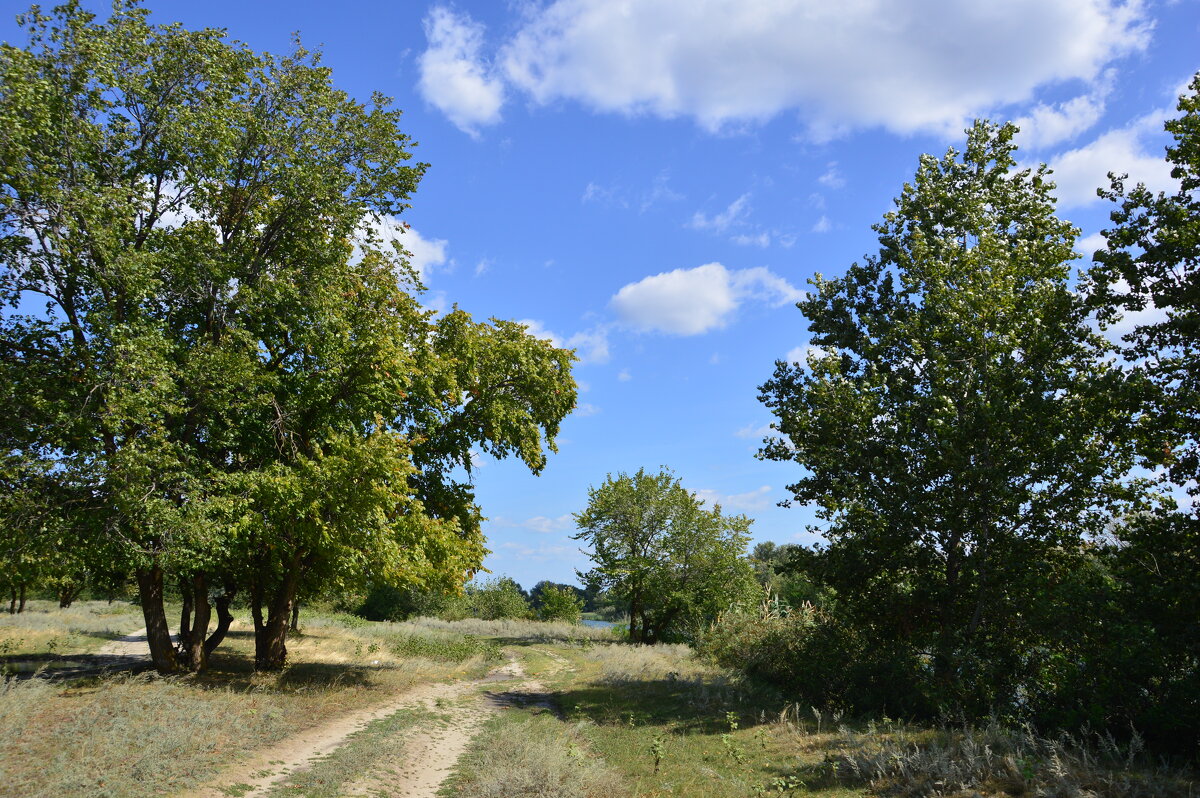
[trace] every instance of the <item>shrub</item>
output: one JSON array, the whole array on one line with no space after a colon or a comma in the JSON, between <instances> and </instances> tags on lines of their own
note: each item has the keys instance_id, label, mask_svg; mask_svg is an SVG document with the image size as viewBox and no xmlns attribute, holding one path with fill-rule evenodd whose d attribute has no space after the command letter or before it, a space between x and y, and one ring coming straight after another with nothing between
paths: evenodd
<instances>
[{"instance_id":1,"label":"shrub","mask_svg":"<svg viewBox=\"0 0 1200 798\"><path fill-rule=\"evenodd\" d=\"M506 618L530 618L530 609L529 604L519 584L507 577L500 577L469 584L466 589L469 609L471 616L486 620L492 620Z\"/></svg>"},{"instance_id":2,"label":"shrub","mask_svg":"<svg viewBox=\"0 0 1200 798\"><path fill-rule=\"evenodd\" d=\"M583 601L572 591L552 586L542 591L541 596L541 605L538 609L537 614L539 619L545 621L564 621L570 623L579 623L582 613Z\"/></svg>"}]
</instances>

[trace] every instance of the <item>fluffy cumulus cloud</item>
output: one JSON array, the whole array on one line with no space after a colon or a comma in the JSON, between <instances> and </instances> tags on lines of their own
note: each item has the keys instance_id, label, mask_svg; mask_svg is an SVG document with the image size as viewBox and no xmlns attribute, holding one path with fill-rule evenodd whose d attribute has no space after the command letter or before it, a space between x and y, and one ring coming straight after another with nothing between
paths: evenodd
<instances>
[{"instance_id":1,"label":"fluffy cumulus cloud","mask_svg":"<svg viewBox=\"0 0 1200 798\"><path fill-rule=\"evenodd\" d=\"M1125 127L1108 131L1086 145L1059 154L1049 159L1060 207L1067 208L1083 206L1103 201L1096 195L1097 188L1109 186L1108 173L1127 174L1129 186L1141 181L1153 190L1175 191L1178 186L1170 175L1170 167L1163 154L1163 148L1168 139L1163 130L1164 120L1174 115L1172 111L1164 109L1135 120Z\"/></svg>"},{"instance_id":2,"label":"fluffy cumulus cloud","mask_svg":"<svg viewBox=\"0 0 1200 798\"><path fill-rule=\"evenodd\" d=\"M611 306L625 324L640 331L656 331L685 336L695 335L726 326L739 307L747 301L756 301L775 306L798 302L806 294L763 266L733 271L716 262L689 269L679 269L650 276L621 288L611 300Z\"/></svg>"},{"instance_id":3,"label":"fluffy cumulus cloud","mask_svg":"<svg viewBox=\"0 0 1200 798\"><path fill-rule=\"evenodd\" d=\"M606 363L610 358L610 353L607 328L600 326L579 332L569 337L562 336L551 330L547 329L541 321L532 319L523 319L518 322L525 325L531 335L551 342L554 346L574 349L580 362L586 364Z\"/></svg>"},{"instance_id":4,"label":"fluffy cumulus cloud","mask_svg":"<svg viewBox=\"0 0 1200 798\"><path fill-rule=\"evenodd\" d=\"M641 0L631 3L608 0L557 0L528 11L512 38L496 44L497 64L506 82L542 105L572 99L598 111L692 118L710 130L765 119L792 108L804 114L814 134L827 135L849 127L880 126L899 132L926 130L958 132L967 120L1011 104L1029 102L1040 87L1078 80L1094 85L1114 59L1147 46L1150 28L1141 0L1011 0L1001 3L964 3L957 0L917 0L901 4L867 0L831 4L822 0L765 0L749 4L738 0ZM479 63L479 40L461 18L442 10L430 29L430 52L437 52L458 95L487 95L474 125L498 115L501 91ZM1081 125L1091 111L1073 106L1059 110ZM456 99L445 104L456 110L468 104Z\"/></svg>"},{"instance_id":5,"label":"fluffy cumulus cloud","mask_svg":"<svg viewBox=\"0 0 1200 798\"><path fill-rule=\"evenodd\" d=\"M500 121L505 90L503 80L493 75L483 59L484 28L465 14L460 14L439 5L431 10L424 21L428 47L418 58L419 78L418 88L424 99L444 113L455 125L472 136L477 136L479 128Z\"/></svg>"},{"instance_id":6,"label":"fluffy cumulus cloud","mask_svg":"<svg viewBox=\"0 0 1200 798\"><path fill-rule=\"evenodd\" d=\"M1113 70L1108 70L1102 80L1098 81L1091 92L1054 105L1040 103L1027 114L1015 121L1021 131L1017 139L1023 148L1037 150L1056 145L1073 139L1096 124L1104 113L1107 98L1111 91L1113 82Z\"/></svg>"}]
</instances>

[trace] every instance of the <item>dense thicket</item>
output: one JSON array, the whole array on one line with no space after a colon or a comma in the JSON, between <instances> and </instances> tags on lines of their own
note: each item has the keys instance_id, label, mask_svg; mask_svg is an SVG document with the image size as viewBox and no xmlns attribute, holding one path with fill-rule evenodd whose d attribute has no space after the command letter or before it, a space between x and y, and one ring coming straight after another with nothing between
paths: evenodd
<instances>
[{"instance_id":1,"label":"dense thicket","mask_svg":"<svg viewBox=\"0 0 1200 798\"><path fill-rule=\"evenodd\" d=\"M228 628L234 596L251 606L260 669L284 665L288 622L298 597L345 592L372 581L453 591L480 566L485 551L470 476L472 446L498 457L517 456L537 473L576 397L569 351L555 348L512 322L477 323L459 309L437 317L418 303L420 284L402 248L380 240L378 222L403 210L427 166L409 163L412 144L382 96L365 106L333 87L329 70L302 47L283 59L253 52L216 31L150 25L146 11L128 1L101 24L74 3L23 17L30 45L0 48L0 399L7 409L0 424L6 538L0 575L17 588L34 579L86 576L104 564L136 578L155 664L163 671L201 668ZM185 600L175 649L162 599L167 584L177 585Z\"/></svg>"}]
</instances>

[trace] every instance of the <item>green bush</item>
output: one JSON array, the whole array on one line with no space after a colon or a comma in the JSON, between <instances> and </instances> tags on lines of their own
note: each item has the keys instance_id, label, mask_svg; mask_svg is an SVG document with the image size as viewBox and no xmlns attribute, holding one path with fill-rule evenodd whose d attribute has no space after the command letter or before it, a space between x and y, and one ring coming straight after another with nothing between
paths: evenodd
<instances>
[{"instance_id":1,"label":"green bush","mask_svg":"<svg viewBox=\"0 0 1200 798\"><path fill-rule=\"evenodd\" d=\"M499 577L469 584L466 589L468 611L470 616L486 620L509 618L527 619L531 616L530 606L519 584L507 577Z\"/></svg>"},{"instance_id":2,"label":"green bush","mask_svg":"<svg viewBox=\"0 0 1200 798\"><path fill-rule=\"evenodd\" d=\"M546 621L564 621L570 623L579 623L582 615L583 601L572 591L552 586L542 591L541 596L541 604L537 611L538 620Z\"/></svg>"},{"instance_id":3,"label":"green bush","mask_svg":"<svg viewBox=\"0 0 1200 798\"><path fill-rule=\"evenodd\" d=\"M487 660L497 660L501 658L500 648L494 644L469 635L461 637L429 637L421 635L397 635L392 641L390 647L393 653L402 658L422 658L432 660L450 662L462 662L475 656L481 656Z\"/></svg>"}]
</instances>

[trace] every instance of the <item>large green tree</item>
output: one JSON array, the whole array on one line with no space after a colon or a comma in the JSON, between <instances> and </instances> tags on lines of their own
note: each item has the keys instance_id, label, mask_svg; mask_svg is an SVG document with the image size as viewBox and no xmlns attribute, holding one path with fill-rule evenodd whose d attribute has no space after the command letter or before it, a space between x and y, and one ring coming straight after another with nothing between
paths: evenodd
<instances>
[{"instance_id":1,"label":"large green tree","mask_svg":"<svg viewBox=\"0 0 1200 798\"><path fill-rule=\"evenodd\" d=\"M753 573L746 557L751 519L723 514L719 506L709 509L667 469L653 475L640 468L636 474L611 475L598 487L590 488L588 506L574 517L580 531L572 538L587 542L595 567L579 576L589 584L609 590L612 597L627 606L630 638L636 642L651 643L687 635L722 611L755 595Z\"/></svg>"},{"instance_id":2,"label":"large green tree","mask_svg":"<svg viewBox=\"0 0 1200 798\"><path fill-rule=\"evenodd\" d=\"M258 668L281 668L286 657L287 621L297 596L379 580L455 589L480 566L485 550L469 476L472 445L500 457L515 454L538 472L575 397L570 351L557 349L510 322L476 323L459 310L437 318L418 303L419 283L402 250L373 236L373 220L402 212L427 166L410 163L411 143L381 95L364 106L334 87L318 56L299 47L287 58L255 53L217 31L155 25L135 2L119 2L103 24L72 1L47 16L35 9L22 19L30 44L0 47L0 282L4 311L0 334L0 382L12 411L0 430L9 459L43 464L90 506L86 516L137 577L153 659L160 670L200 669L227 629L234 592L248 598L255 624ZM172 644L162 598L167 583L178 583L186 599L178 650ZM214 599L219 626L209 635Z\"/></svg>"},{"instance_id":3,"label":"large green tree","mask_svg":"<svg viewBox=\"0 0 1200 798\"><path fill-rule=\"evenodd\" d=\"M1076 229L1056 217L1047 169L1015 169L1013 127L978 122L969 130L965 152L922 157L915 177L876 229L880 250L836 279L814 278L815 292L799 304L808 322L815 350L804 363L781 363L760 391L781 437L767 440L760 456L803 466L803 476L790 487L796 501L816 504L829 545L821 560L841 616L928 686L931 703L985 711L1016 701L1024 678L1050 650L1039 618L1087 536L1101 531L1110 514L1129 494L1121 479L1129 467L1127 416L1108 398L1120 374L1106 362L1107 345L1089 326L1086 307L1069 283Z\"/></svg>"}]
</instances>

